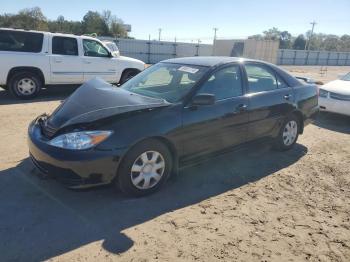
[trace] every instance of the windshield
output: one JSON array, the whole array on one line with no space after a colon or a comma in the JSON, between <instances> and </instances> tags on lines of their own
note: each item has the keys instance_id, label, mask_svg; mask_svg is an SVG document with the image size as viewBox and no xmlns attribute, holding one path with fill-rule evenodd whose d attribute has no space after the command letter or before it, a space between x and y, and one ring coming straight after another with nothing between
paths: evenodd
<instances>
[{"instance_id":1,"label":"windshield","mask_svg":"<svg viewBox=\"0 0 350 262\"><path fill-rule=\"evenodd\" d=\"M117 45L111 42L104 42L104 43L110 51L114 52L115 51L119 51L117 46L115 46Z\"/></svg>"},{"instance_id":2,"label":"windshield","mask_svg":"<svg viewBox=\"0 0 350 262\"><path fill-rule=\"evenodd\" d=\"M346 81L350 81L350 73L347 73L346 75L341 78L341 80Z\"/></svg>"},{"instance_id":3,"label":"windshield","mask_svg":"<svg viewBox=\"0 0 350 262\"><path fill-rule=\"evenodd\" d=\"M121 86L121 88L125 89L131 92L146 96L164 99L170 102L176 102L181 100L202 77L208 69L207 67L194 66L166 63L158 63L145 70Z\"/></svg>"}]
</instances>

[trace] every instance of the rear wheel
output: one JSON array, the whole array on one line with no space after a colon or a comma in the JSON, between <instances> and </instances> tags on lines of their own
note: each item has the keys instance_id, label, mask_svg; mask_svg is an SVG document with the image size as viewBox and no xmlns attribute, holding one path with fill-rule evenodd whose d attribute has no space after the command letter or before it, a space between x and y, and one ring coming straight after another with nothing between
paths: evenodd
<instances>
[{"instance_id":1,"label":"rear wheel","mask_svg":"<svg viewBox=\"0 0 350 262\"><path fill-rule=\"evenodd\" d=\"M146 195L154 192L160 188L165 182L169 176L172 169L172 159L171 154L166 146L162 143L155 139L151 139L142 142L133 147L126 155L123 159L118 171L117 184L120 190L127 195L140 196Z\"/></svg>"},{"instance_id":2,"label":"rear wheel","mask_svg":"<svg viewBox=\"0 0 350 262\"><path fill-rule=\"evenodd\" d=\"M282 125L279 133L277 138L275 139L274 148L281 151L288 150L293 147L296 142L298 138L300 128L300 124L298 118L294 115L290 115L292 116L287 117L283 124Z\"/></svg>"},{"instance_id":3,"label":"rear wheel","mask_svg":"<svg viewBox=\"0 0 350 262\"><path fill-rule=\"evenodd\" d=\"M137 70L127 70L125 71L124 71L119 82L120 85L124 84L126 82L138 74L140 72Z\"/></svg>"},{"instance_id":4,"label":"rear wheel","mask_svg":"<svg viewBox=\"0 0 350 262\"><path fill-rule=\"evenodd\" d=\"M42 87L42 82L39 77L35 74L30 72L20 72L15 74L11 77L11 78L9 82L9 86L8 86L12 94L17 97L23 99L30 99L38 95L38 94Z\"/></svg>"}]
</instances>

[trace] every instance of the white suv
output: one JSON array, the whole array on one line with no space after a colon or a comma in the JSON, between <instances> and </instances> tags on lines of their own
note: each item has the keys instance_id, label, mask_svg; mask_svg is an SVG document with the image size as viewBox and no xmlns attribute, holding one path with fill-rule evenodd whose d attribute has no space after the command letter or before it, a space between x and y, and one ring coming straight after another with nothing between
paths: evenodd
<instances>
[{"instance_id":1,"label":"white suv","mask_svg":"<svg viewBox=\"0 0 350 262\"><path fill-rule=\"evenodd\" d=\"M145 65L142 61L126 57L118 56L114 56L110 50L99 40L91 37L45 32L0 28L0 85L9 90L16 96L23 99L32 98L37 95L41 88L48 85L55 85L80 84L94 77L99 77L110 83L123 83L144 69Z\"/></svg>"}]
</instances>

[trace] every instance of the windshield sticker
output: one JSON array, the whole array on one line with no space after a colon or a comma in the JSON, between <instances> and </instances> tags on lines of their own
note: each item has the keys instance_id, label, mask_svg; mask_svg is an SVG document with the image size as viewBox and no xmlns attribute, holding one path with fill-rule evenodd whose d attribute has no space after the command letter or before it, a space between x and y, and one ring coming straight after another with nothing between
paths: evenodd
<instances>
[{"instance_id":1,"label":"windshield sticker","mask_svg":"<svg viewBox=\"0 0 350 262\"><path fill-rule=\"evenodd\" d=\"M181 66L181 67L177 69L180 71L181 71L193 74L197 73L199 70L199 69L194 68L186 66Z\"/></svg>"}]
</instances>

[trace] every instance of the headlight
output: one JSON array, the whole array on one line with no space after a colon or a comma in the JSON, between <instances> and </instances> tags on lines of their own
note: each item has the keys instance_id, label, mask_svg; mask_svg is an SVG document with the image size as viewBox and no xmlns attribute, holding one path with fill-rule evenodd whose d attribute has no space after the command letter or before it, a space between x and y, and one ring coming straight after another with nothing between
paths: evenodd
<instances>
[{"instance_id":1,"label":"headlight","mask_svg":"<svg viewBox=\"0 0 350 262\"><path fill-rule=\"evenodd\" d=\"M328 91L321 89L319 89L319 96L322 97L328 97Z\"/></svg>"},{"instance_id":2,"label":"headlight","mask_svg":"<svg viewBox=\"0 0 350 262\"><path fill-rule=\"evenodd\" d=\"M75 150L82 150L92 148L106 139L114 132L110 131L83 131L81 132L76 132L64 134L59 136L55 138L50 141L49 142L50 145L61 148Z\"/></svg>"}]
</instances>

